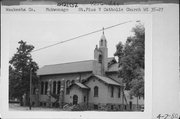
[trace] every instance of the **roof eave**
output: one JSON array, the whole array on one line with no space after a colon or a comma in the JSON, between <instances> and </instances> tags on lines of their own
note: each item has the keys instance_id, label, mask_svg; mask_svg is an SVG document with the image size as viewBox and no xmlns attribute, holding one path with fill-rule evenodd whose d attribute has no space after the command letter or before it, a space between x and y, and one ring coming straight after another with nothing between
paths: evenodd
<instances>
[{"instance_id":1,"label":"roof eave","mask_svg":"<svg viewBox=\"0 0 180 119\"><path fill-rule=\"evenodd\" d=\"M57 73L45 74L36 74L39 76L46 76L57 75L61 75L70 74L83 73L89 73L87 72L91 73L93 71L89 70L91 71L87 71L75 72L63 73Z\"/></svg>"},{"instance_id":2,"label":"roof eave","mask_svg":"<svg viewBox=\"0 0 180 119\"><path fill-rule=\"evenodd\" d=\"M74 83L68 87L70 88L74 85L75 85L81 88L82 89L90 90L90 88L89 87L85 88L81 87L75 83Z\"/></svg>"}]
</instances>

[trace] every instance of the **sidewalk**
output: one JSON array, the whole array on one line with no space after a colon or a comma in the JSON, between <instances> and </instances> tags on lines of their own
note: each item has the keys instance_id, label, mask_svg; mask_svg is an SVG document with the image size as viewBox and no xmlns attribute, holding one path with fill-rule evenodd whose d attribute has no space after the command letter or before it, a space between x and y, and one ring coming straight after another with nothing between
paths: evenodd
<instances>
[{"instance_id":1,"label":"sidewalk","mask_svg":"<svg viewBox=\"0 0 180 119\"><path fill-rule=\"evenodd\" d=\"M9 111L62 111L62 109L56 108L40 107L31 107L31 110L29 110L29 107L25 106L27 107L21 106L18 104L11 104L10 102L9 107Z\"/></svg>"}]
</instances>

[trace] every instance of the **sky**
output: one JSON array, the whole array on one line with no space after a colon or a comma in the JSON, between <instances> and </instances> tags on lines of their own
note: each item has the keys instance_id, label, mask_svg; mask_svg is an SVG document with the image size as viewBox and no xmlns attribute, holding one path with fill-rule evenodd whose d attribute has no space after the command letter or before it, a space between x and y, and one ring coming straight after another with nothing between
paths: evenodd
<instances>
[{"instance_id":1,"label":"sky","mask_svg":"<svg viewBox=\"0 0 180 119\"><path fill-rule=\"evenodd\" d=\"M108 52L108 56L112 57L116 50L116 46L120 41L124 43L128 37L133 35L132 29L137 23L134 21L139 20L144 23L148 18L147 16L136 14L5 14L2 21L3 23L2 25L3 31L9 31L4 33L3 34L5 39L9 40L9 59L16 53L16 49L19 45L18 46L18 41L22 40L28 42L26 43L35 46L35 50L43 47L49 45L72 38L91 32L117 24L132 20L135 22L130 22L104 31L105 36L107 40ZM64 43L45 49L37 51L32 53L33 60L37 62L40 68L45 65L65 63L69 62L73 62L87 60L92 60L94 56L94 49L97 44L98 46L102 33L103 32L99 32L83 37L79 38L75 40Z\"/></svg>"}]
</instances>

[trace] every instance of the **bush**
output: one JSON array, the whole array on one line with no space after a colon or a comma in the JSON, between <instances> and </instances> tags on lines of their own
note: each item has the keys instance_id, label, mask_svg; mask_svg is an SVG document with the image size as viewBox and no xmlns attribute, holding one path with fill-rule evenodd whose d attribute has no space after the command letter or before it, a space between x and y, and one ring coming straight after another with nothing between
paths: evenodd
<instances>
[{"instance_id":1,"label":"bush","mask_svg":"<svg viewBox=\"0 0 180 119\"><path fill-rule=\"evenodd\" d=\"M72 111L83 111L88 110L88 108L87 104L76 104L78 105L74 105L74 108L73 106Z\"/></svg>"}]
</instances>

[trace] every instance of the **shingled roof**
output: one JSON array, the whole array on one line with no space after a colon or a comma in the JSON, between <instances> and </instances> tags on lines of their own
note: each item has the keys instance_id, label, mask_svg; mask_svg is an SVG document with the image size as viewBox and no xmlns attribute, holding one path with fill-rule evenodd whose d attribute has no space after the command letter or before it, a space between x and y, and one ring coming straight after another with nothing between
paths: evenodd
<instances>
[{"instance_id":1,"label":"shingled roof","mask_svg":"<svg viewBox=\"0 0 180 119\"><path fill-rule=\"evenodd\" d=\"M113 85L121 86L121 84L114 80L108 77L97 75L94 76L96 77L104 82L108 84Z\"/></svg>"},{"instance_id":2,"label":"shingled roof","mask_svg":"<svg viewBox=\"0 0 180 119\"><path fill-rule=\"evenodd\" d=\"M85 61L74 62L68 63L59 64L51 65L46 65L38 70L37 74L39 75L43 75L58 74L72 73L77 72L86 72L93 71L93 60L89 60Z\"/></svg>"},{"instance_id":3,"label":"shingled roof","mask_svg":"<svg viewBox=\"0 0 180 119\"><path fill-rule=\"evenodd\" d=\"M88 77L83 83L87 82L92 78L90 77L95 77L102 81L103 82L110 85L123 86L122 84L110 78L105 76L96 75L92 75Z\"/></svg>"},{"instance_id":4,"label":"shingled roof","mask_svg":"<svg viewBox=\"0 0 180 119\"><path fill-rule=\"evenodd\" d=\"M113 64L109 67L107 72L115 72L119 70L119 65L120 64L117 63Z\"/></svg>"},{"instance_id":5,"label":"shingled roof","mask_svg":"<svg viewBox=\"0 0 180 119\"><path fill-rule=\"evenodd\" d=\"M41 76L41 75L45 75L60 74L74 73L81 72L92 72L93 70L93 61L95 60L87 60L85 61L72 62L68 63L57 64L51 65L46 65L41 68L37 71L37 74ZM113 72L118 71L118 65L114 64L111 64L113 65L109 67L107 72ZM111 61L115 58L111 57L106 60L109 62Z\"/></svg>"},{"instance_id":6,"label":"shingled roof","mask_svg":"<svg viewBox=\"0 0 180 119\"><path fill-rule=\"evenodd\" d=\"M89 87L79 82L77 82L73 83L72 86L71 84L69 88L70 88L74 85L76 85L81 88L84 89L91 89Z\"/></svg>"}]
</instances>

